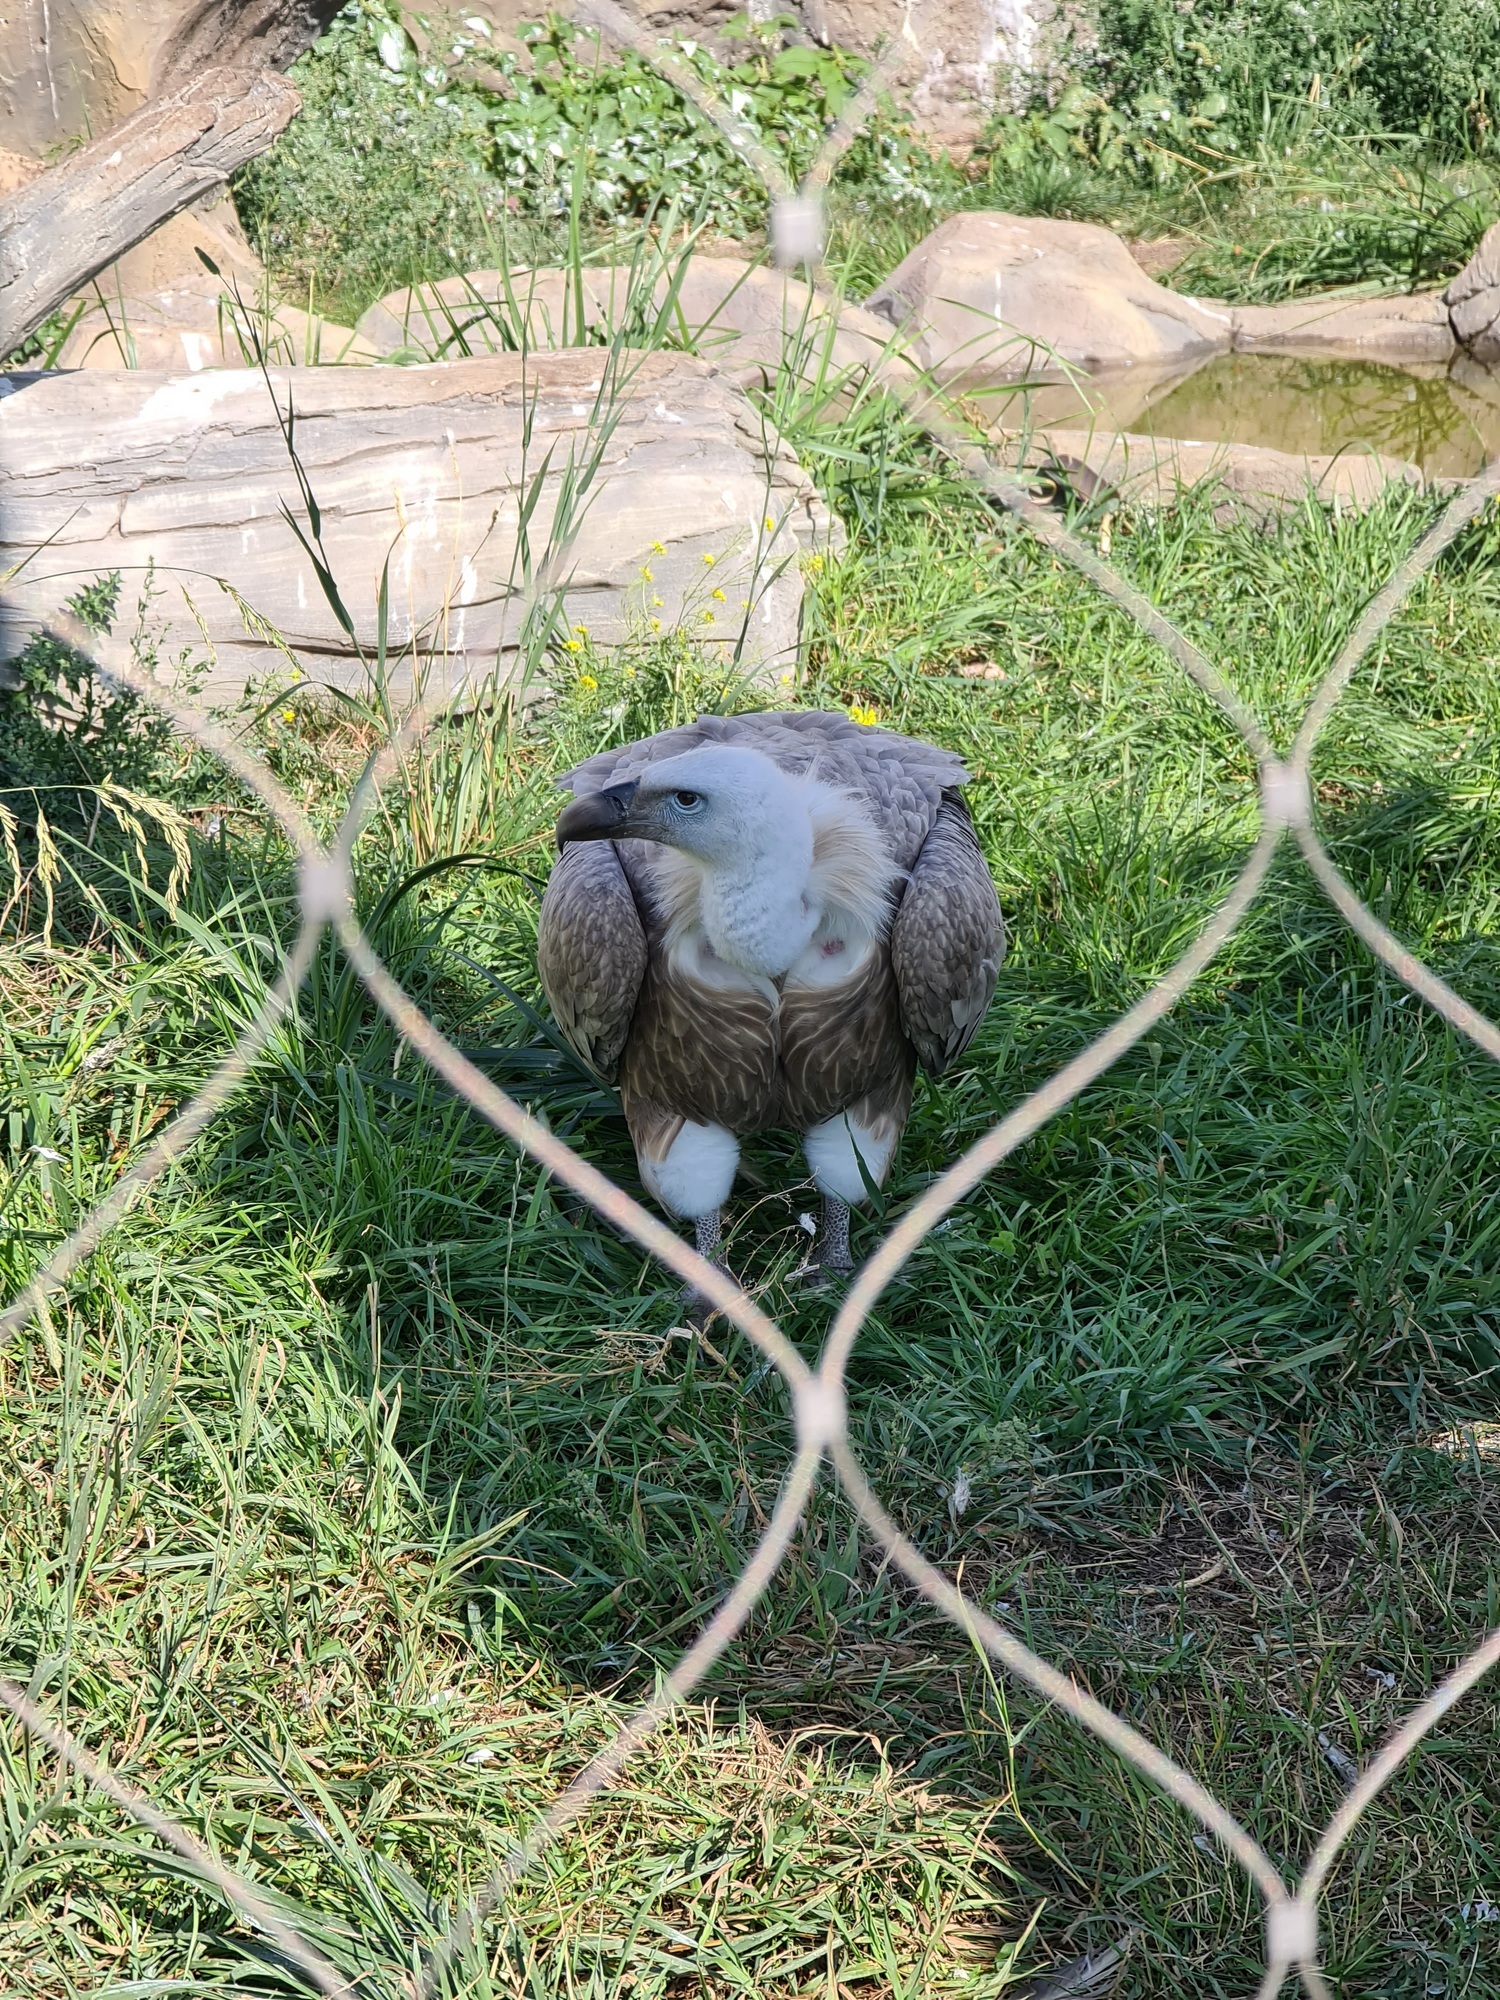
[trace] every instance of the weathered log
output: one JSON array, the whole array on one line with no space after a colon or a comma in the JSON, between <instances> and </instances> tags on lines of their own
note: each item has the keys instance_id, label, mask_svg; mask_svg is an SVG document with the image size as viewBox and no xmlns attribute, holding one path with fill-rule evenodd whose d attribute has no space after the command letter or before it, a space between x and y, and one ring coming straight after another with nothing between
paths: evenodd
<instances>
[{"instance_id":1,"label":"weathered log","mask_svg":"<svg viewBox=\"0 0 1500 2000\"><path fill-rule=\"evenodd\" d=\"M227 65L251 70L284 70L323 33L339 10L340 0L187 0L156 50L151 82L153 95L185 83L208 64Z\"/></svg>"},{"instance_id":2,"label":"weathered log","mask_svg":"<svg viewBox=\"0 0 1500 2000\"><path fill-rule=\"evenodd\" d=\"M295 88L278 74L216 67L144 107L98 140L45 171L0 204L0 354L12 351L76 290L162 223L226 180L235 169L270 145L301 105Z\"/></svg>"}]
</instances>

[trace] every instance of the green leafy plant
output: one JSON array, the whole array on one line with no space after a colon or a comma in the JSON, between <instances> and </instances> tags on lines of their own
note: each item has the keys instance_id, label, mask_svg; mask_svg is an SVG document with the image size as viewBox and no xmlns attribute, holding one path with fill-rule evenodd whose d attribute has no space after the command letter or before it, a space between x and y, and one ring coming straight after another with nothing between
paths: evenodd
<instances>
[{"instance_id":1,"label":"green leafy plant","mask_svg":"<svg viewBox=\"0 0 1500 2000\"><path fill-rule=\"evenodd\" d=\"M557 18L523 29L524 52L494 47L469 21L403 14L379 0L354 0L294 71L305 109L274 147L237 176L235 194L247 223L277 267L361 305L387 288L487 262L556 257L560 232L574 208L599 244L640 227L668 197L709 232L745 236L764 225L765 191L758 178L672 84L642 59ZM699 76L794 173L803 171L864 67L845 51L779 45L774 26L742 19L736 55L729 61L688 40L677 47ZM888 117L877 118L857 139L840 168L841 185L865 198L926 212L932 169L925 150Z\"/></svg>"}]
</instances>

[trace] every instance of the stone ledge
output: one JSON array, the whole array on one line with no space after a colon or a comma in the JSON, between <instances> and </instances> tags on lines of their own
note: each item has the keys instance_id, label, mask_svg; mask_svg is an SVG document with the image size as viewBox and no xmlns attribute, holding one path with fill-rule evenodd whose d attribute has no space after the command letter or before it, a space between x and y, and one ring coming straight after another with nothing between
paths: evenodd
<instances>
[{"instance_id":1,"label":"stone ledge","mask_svg":"<svg viewBox=\"0 0 1500 2000\"><path fill-rule=\"evenodd\" d=\"M1365 452L1306 457L1243 444L1166 439L1134 434L1109 435L1084 430L1049 429L1010 447L1011 462L1035 469L1052 463L1085 499L1099 500L1109 489L1133 504L1162 507L1174 505L1183 492L1209 482L1218 488L1228 509L1263 517L1301 503L1310 494L1318 500L1364 509L1373 504L1391 483L1422 488L1420 471L1408 462Z\"/></svg>"},{"instance_id":2,"label":"stone ledge","mask_svg":"<svg viewBox=\"0 0 1500 2000\"><path fill-rule=\"evenodd\" d=\"M539 484L528 528L531 561L539 564L573 481L573 536L558 573L566 620L611 643L652 618L683 627L726 658L743 626L745 663L773 675L795 667L802 589L799 554L836 538L836 528L789 447L769 438L744 396L710 365L681 354L630 355L615 395L597 410L606 355L597 349L397 368L270 371L282 412L295 399L297 448L322 511L322 535L362 647L374 653L379 577L389 554L392 680L409 684L412 635L435 653L434 690L452 692L514 655L521 567L519 513ZM363 685L365 673L280 508L301 512L294 471L260 371L224 370L184 376L125 371L28 377L0 399L0 570L31 557L8 592L8 647L90 577L119 568L129 603L154 569L163 656L214 649L209 693L220 699L285 664L274 645L248 628L222 579L292 645L310 674L350 689Z\"/></svg>"},{"instance_id":3,"label":"stone ledge","mask_svg":"<svg viewBox=\"0 0 1500 2000\"><path fill-rule=\"evenodd\" d=\"M1276 352L1319 358L1393 363L1445 363L1456 353L1457 344L1443 293L1432 292L1394 298L1306 298L1271 307L1232 307L1232 345L1237 351Z\"/></svg>"}]
</instances>

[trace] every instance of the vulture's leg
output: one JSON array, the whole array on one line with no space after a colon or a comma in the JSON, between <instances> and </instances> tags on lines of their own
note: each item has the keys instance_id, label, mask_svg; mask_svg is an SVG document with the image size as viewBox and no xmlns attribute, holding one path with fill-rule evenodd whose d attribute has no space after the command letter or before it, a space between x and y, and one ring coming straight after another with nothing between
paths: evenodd
<instances>
[{"instance_id":1,"label":"vulture's leg","mask_svg":"<svg viewBox=\"0 0 1500 2000\"><path fill-rule=\"evenodd\" d=\"M809 1130L804 1136L804 1150L823 1200L823 1227L798 1276L816 1280L852 1272L855 1267L849 1242L851 1205L866 1198L872 1184L878 1186L884 1179L900 1127L888 1119L866 1124L852 1112L845 1112Z\"/></svg>"},{"instance_id":2,"label":"vulture's leg","mask_svg":"<svg viewBox=\"0 0 1500 2000\"><path fill-rule=\"evenodd\" d=\"M728 1266L719 1251L721 1236L721 1209L716 1208L694 1217L695 1246L700 1256L728 1274ZM706 1328L710 1319L718 1309L705 1295L690 1284L683 1288L681 1296L687 1323L700 1332Z\"/></svg>"},{"instance_id":3,"label":"vulture's leg","mask_svg":"<svg viewBox=\"0 0 1500 2000\"><path fill-rule=\"evenodd\" d=\"M848 1204L836 1196L825 1194L823 1205L823 1228L809 1258L809 1263L826 1273L841 1275L851 1274L855 1267L850 1248L850 1210Z\"/></svg>"},{"instance_id":4,"label":"vulture's leg","mask_svg":"<svg viewBox=\"0 0 1500 2000\"><path fill-rule=\"evenodd\" d=\"M739 1146L737 1138L722 1127L683 1120L671 1120L671 1139L662 1149L652 1144L649 1132L636 1136L638 1162L648 1190L675 1218L693 1221L697 1249L708 1261L728 1270L719 1251L722 1209L730 1194L738 1166ZM701 1330L717 1309L690 1284L681 1295L687 1323Z\"/></svg>"},{"instance_id":5,"label":"vulture's leg","mask_svg":"<svg viewBox=\"0 0 1500 2000\"><path fill-rule=\"evenodd\" d=\"M790 1274L790 1281L803 1283L816 1290L830 1278L850 1275L856 1267L850 1249L850 1205L837 1196L824 1193L822 1227L801 1265Z\"/></svg>"}]
</instances>

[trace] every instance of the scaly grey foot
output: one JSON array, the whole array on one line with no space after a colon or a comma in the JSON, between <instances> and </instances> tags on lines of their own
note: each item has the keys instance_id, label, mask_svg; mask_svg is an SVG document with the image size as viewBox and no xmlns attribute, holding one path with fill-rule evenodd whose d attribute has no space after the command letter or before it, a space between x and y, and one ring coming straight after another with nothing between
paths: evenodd
<instances>
[{"instance_id":1,"label":"scaly grey foot","mask_svg":"<svg viewBox=\"0 0 1500 2000\"><path fill-rule=\"evenodd\" d=\"M723 1257L717 1254L721 1238L721 1211L714 1210L695 1219L695 1246L699 1254L727 1275L731 1275ZM685 1317L685 1323L701 1333L719 1308L692 1284L684 1287L680 1297Z\"/></svg>"},{"instance_id":2,"label":"scaly grey foot","mask_svg":"<svg viewBox=\"0 0 1500 2000\"><path fill-rule=\"evenodd\" d=\"M850 1276L856 1267L850 1248L850 1211L847 1204L833 1196L825 1196L823 1204L823 1226L804 1263L791 1274L791 1279L815 1289L832 1279Z\"/></svg>"}]
</instances>

